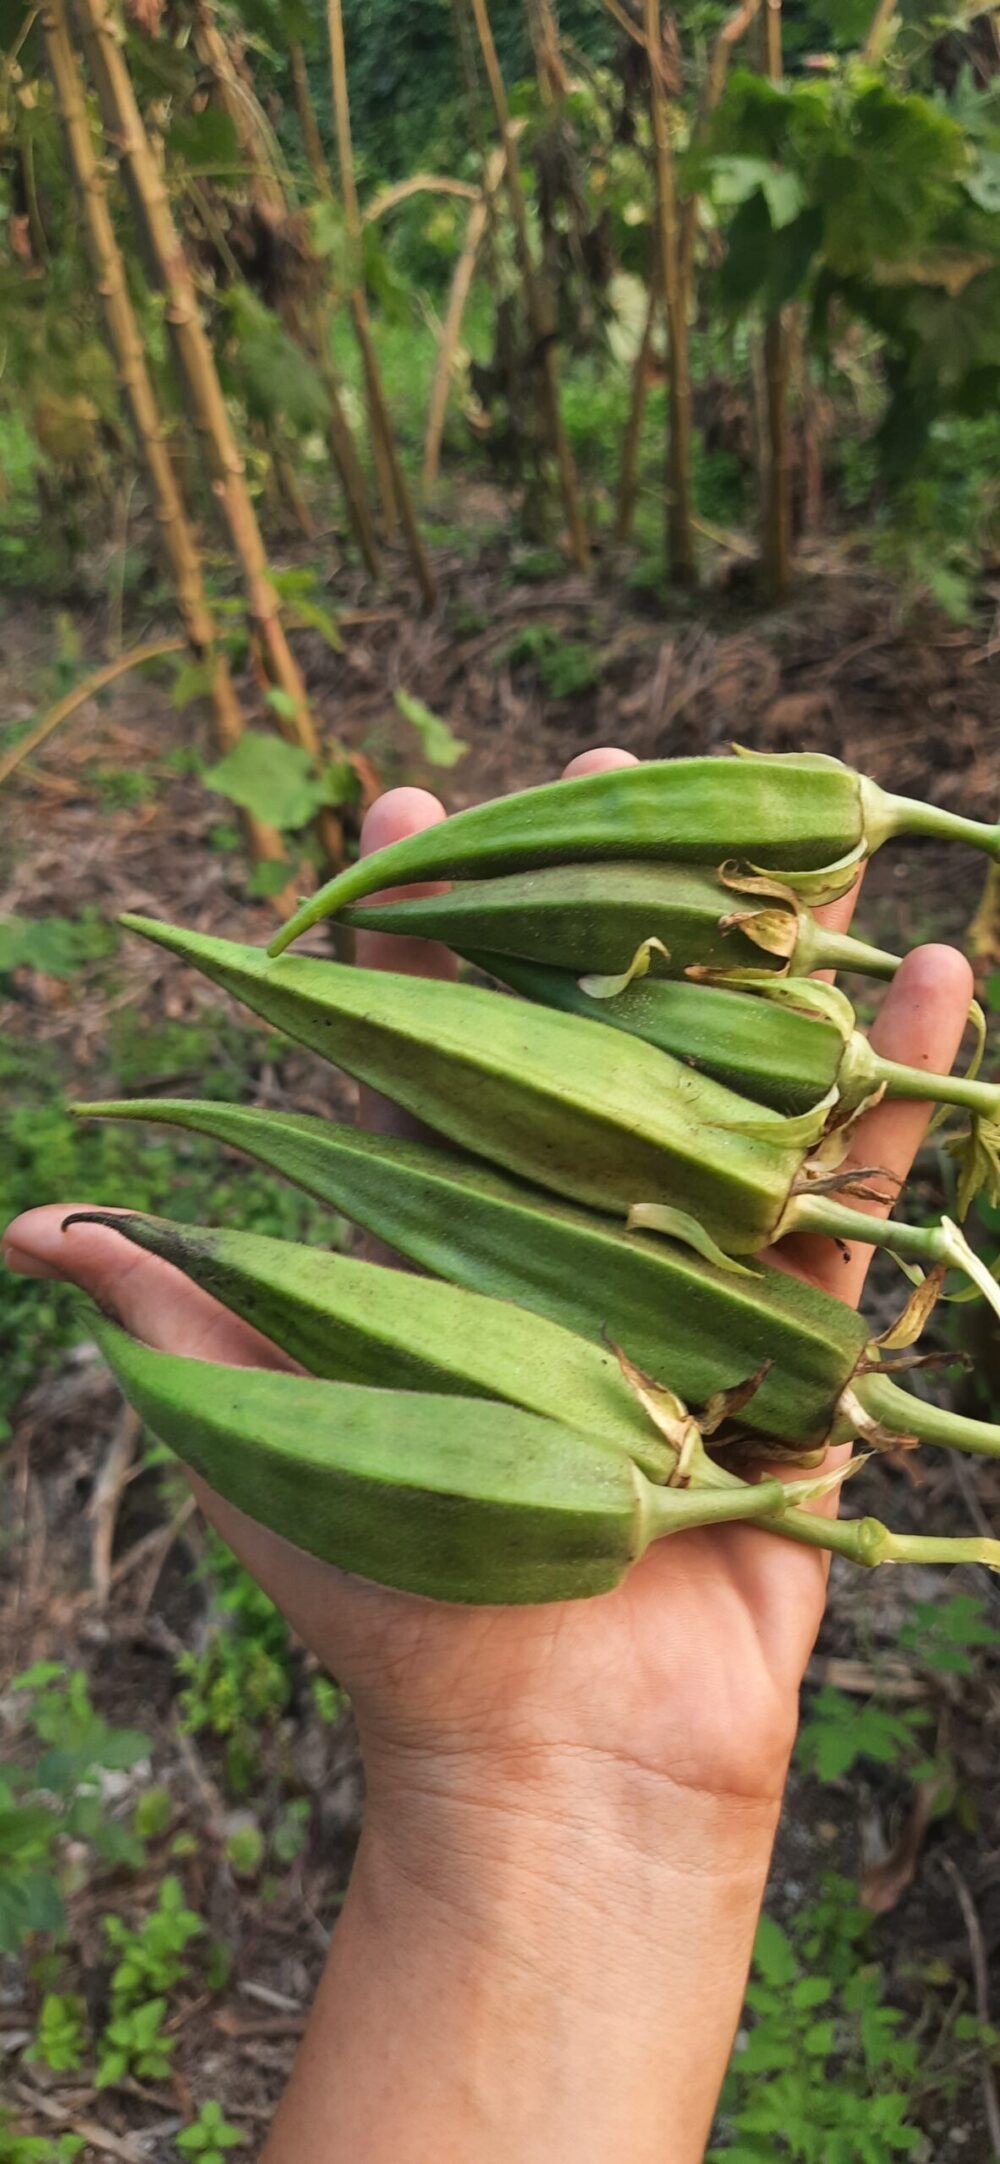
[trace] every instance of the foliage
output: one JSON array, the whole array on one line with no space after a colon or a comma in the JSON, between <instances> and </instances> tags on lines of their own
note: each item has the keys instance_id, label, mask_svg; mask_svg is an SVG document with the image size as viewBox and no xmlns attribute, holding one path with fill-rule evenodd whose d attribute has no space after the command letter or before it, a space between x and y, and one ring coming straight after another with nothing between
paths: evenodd
<instances>
[{"instance_id":1,"label":"foliage","mask_svg":"<svg viewBox=\"0 0 1000 2164\"><path fill-rule=\"evenodd\" d=\"M913 469L934 419L947 412L983 414L995 409L1000 377L1000 113L996 98L963 79L953 101L894 86L857 61L829 73L776 84L743 68L734 71L713 123L709 145L690 159L688 178L707 182L725 226L727 247L719 284L723 301L736 315L754 305L769 314L802 295L811 303L813 336L828 349L845 314L868 321L884 341L889 402L880 433L887 469L894 476Z\"/></svg>"},{"instance_id":2,"label":"foliage","mask_svg":"<svg viewBox=\"0 0 1000 2164\"><path fill-rule=\"evenodd\" d=\"M315 772L315 763L301 746L248 728L234 749L203 773L205 785L253 814L257 819L289 832L305 827L322 806L349 803L357 794L356 779L346 762ZM283 695L271 693L272 704Z\"/></svg>"},{"instance_id":3,"label":"foliage","mask_svg":"<svg viewBox=\"0 0 1000 2164\"><path fill-rule=\"evenodd\" d=\"M446 722L430 710L422 701L403 689L398 689L395 694L396 707L402 718L417 732L425 757L430 764L446 769L451 768L460 760L468 748L467 744L455 735Z\"/></svg>"},{"instance_id":4,"label":"foliage","mask_svg":"<svg viewBox=\"0 0 1000 2164\"><path fill-rule=\"evenodd\" d=\"M134 1208L194 1222L225 1218L237 1210L257 1230L300 1239L321 1226L328 1239L329 1216L293 1190L276 1184L264 1174L222 1160L213 1144L192 1140L181 1152L154 1133L126 1123L79 1123L70 1116L61 1062L52 1044L34 1052L11 1038L0 1046L0 1218L6 1223L25 1208L67 1195L101 1204L126 1198ZM96 1094L122 1095L155 1087L196 1087L202 1094L249 1095L266 1056L264 1033L212 1012L192 1023L169 1022L136 1032L130 1011L119 1010L112 1018L106 1050L107 1066ZM52 1355L81 1336L81 1311L70 1286L3 1273L0 1285L0 1442L16 1400ZM96 920L86 910L76 922L73 937ZM107 970L115 957L108 954L95 966ZM50 943L44 950L49 961L60 958Z\"/></svg>"},{"instance_id":5,"label":"foliage","mask_svg":"<svg viewBox=\"0 0 1000 2164\"><path fill-rule=\"evenodd\" d=\"M138 1732L110 1727L92 1707L84 1674L67 1672L59 1663L38 1663L15 1680L14 1693L23 1694L24 1725L43 1748L30 1763L10 1762L0 1776L0 1951L15 1953L37 1933L60 1934L66 1919L64 1883L70 1847L89 1851L95 1862L113 1866L139 1863L144 1852L134 1833L107 1811L102 1775L135 1767L148 1755L149 1740Z\"/></svg>"},{"instance_id":6,"label":"foliage","mask_svg":"<svg viewBox=\"0 0 1000 2164\"><path fill-rule=\"evenodd\" d=\"M0 979L19 968L30 967L57 978L72 978L93 961L103 959L116 950L118 940L115 928L107 923L93 905L88 904L76 919L54 916L38 919L15 916L0 919Z\"/></svg>"},{"instance_id":7,"label":"foliage","mask_svg":"<svg viewBox=\"0 0 1000 2164\"><path fill-rule=\"evenodd\" d=\"M86 2145L81 2137L67 2134L51 2140L45 2137L19 2135L6 2110L0 2105L0 2164L72 2164L72 2160L78 2157Z\"/></svg>"},{"instance_id":8,"label":"foliage","mask_svg":"<svg viewBox=\"0 0 1000 2164\"><path fill-rule=\"evenodd\" d=\"M191 1969L185 1953L191 1941L205 1932L203 1921L185 1906L179 1879L170 1874L161 1882L156 1908L134 1932L116 1915L106 1915L102 1923L108 1951L117 1958L110 1979L110 2016L99 2043L95 2084L99 2088L120 2084L130 2072L141 2080L159 2080L168 2075L176 2038L165 2031L169 1993L188 1978Z\"/></svg>"},{"instance_id":9,"label":"foliage","mask_svg":"<svg viewBox=\"0 0 1000 2164\"><path fill-rule=\"evenodd\" d=\"M183 1684L179 1709L183 1726L190 1735L206 1732L223 1741L227 1779L235 1794L248 1793L259 1760L258 1731L275 1727L288 1706L292 1688L292 1653L288 1628L278 1610L215 1534L209 1535L207 1568L214 1588L220 1622L201 1653L185 1652L178 1657L177 1672Z\"/></svg>"},{"instance_id":10,"label":"foliage","mask_svg":"<svg viewBox=\"0 0 1000 2164\"><path fill-rule=\"evenodd\" d=\"M27 2054L28 2058L41 2061L55 2072L74 2071L80 2068L86 2056L87 2042L84 1999L77 1993L49 1993L43 1999L34 2040Z\"/></svg>"},{"instance_id":11,"label":"foliage","mask_svg":"<svg viewBox=\"0 0 1000 2164\"><path fill-rule=\"evenodd\" d=\"M739 2040L722 2098L721 2119L727 2142L710 2150L706 2164L778 2164L783 2157L801 2164L884 2164L919 2151L922 2141L911 2111L920 2057L916 2038L906 2033L902 2012L886 2004L879 1967L865 1958L872 1922L858 1906L854 1888L842 1880L826 1879L821 1900L795 1915L786 1929L769 1916L759 1926L747 2005L754 2022Z\"/></svg>"},{"instance_id":12,"label":"foliage","mask_svg":"<svg viewBox=\"0 0 1000 2164\"><path fill-rule=\"evenodd\" d=\"M224 2154L245 2142L246 2137L226 2121L220 2105L215 2101L208 2101L203 2105L196 2121L176 2136L176 2147L184 2158L198 2158L201 2164L223 2164Z\"/></svg>"},{"instance_id":13,"label":"foliage","mask_svg":"<svg viewBox=\"0 0 1000 2164\"><path fill-rule=\"evenodd\" d=\"M927 1709L919 1706L896 1709L874 1700L860 1701L831 1686L824 1686L816 1695L797 1739L796 1756L800 1765L826 1783L844 1777L863 1758L887 1765L913 1764L923 1754L919 1749L919 1732L931 1719Z\"/></svg>"}]
</instances>

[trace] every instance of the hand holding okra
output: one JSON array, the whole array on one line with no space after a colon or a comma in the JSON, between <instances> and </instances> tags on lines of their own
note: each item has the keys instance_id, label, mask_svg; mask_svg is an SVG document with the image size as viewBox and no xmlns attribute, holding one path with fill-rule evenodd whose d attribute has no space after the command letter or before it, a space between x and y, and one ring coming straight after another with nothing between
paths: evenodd
<instances>
[{"instance_id":1,"label":"hand holding okra","mask_svg":"<svg viewBox=\"0 0 1000 2164\"><path fill-rule=\"evenodd\" d=\"M318 1191L460 1288L457 1295L442 1283L395 1279L390 1297L394 1312L378 1325L365 1286L374 1268L324 1256L298 1261L299 1252L274 1242L206 1235L202 1241L185 1239L184 1229L128 1219L129 1246L101 1224L78 1222L62 1228L69 1211L33 1213L13 1231L13 1248L42 1268L62 1267L83 1282L138 1341L166 1354L183 1351L187 1362L176 1360L169 1390L159 1398L155 1369L132 1377L132 1388L145 1399L154 1421L198 1464L179 1431L203 1414L206 1380L201 1362L208 1359L234 1367L265 1365L275 1372L268 1417L280 1429L290 1383L279 1375L296 1363L316 1376L347 1378L340 1383L376 1484L390 1482L395 1439L389 1417L397 1402L366 1388L373 1378L404 1390L415 1410L421 1409L413 1393L428 1393L426 1432L410 1446L435 1458L442 1414L459 1410L441 1402L441 1392L461 1394L469 1428L489 1426L501 1473L515 1493L487 1484L475 1501L500 1510L495 1560L483 1552L481 1524L473 1524L472 1548L455 1542L451 1577L440 1590L461 1600L475 1599L478 1572L480 1601L502 1601L508 1576L511 1599L538 1599L537 1582L550 1599L593 1591L614 1582L648 1531L684 1529L684 1540L658 1545L620 1591L624 1614L650 1600L684 1609L692 1586L704 1586L706 1573L749 1597L757 1628L759 1601L775 1624L766 1637L767 1655L782 1670L782 1725L791 1719L792 1694L818 1619L824 1577L814 1553L795 1554L724 1518L757 1517L809 1548L817 1510L828 1520L835 1508L832 1494L822 1499L826 1467L815 1481L796 1479L805 1507L782 1515L772 1479L748 1483L725 1471L724 1457L709 1460L694 1422L684 1422L684 1408L658 1401L652 1388L639 1404L602 1335L598 1315L617 1278L630 1288L635 1274L635 1301L626 1311L634 1327L622 1349L654 1385L672 1380L658 1371L655 1327L638 1310L644 1298L652 1316L666 1305L691 1319L678 1395L692 1397L699 1377L699 1339L709 1324L728 1333L730 1361L737 1369L717 1379L731 1389L748 1378L761 1327L755 1296L756 1279L733 1275L669 1241L630 1238L615 1223L580 1211L538 1212L534 1190L483 1175L471 1158L453 1162L405 1138L407 1115L381 1123L402 1131L404 1139L388 1143L388 1181L379 1157L333 1161L346 1142L336 1127L314 1135L318 1122L291 1122L283 1138L249 1131L264 1116L218 1106L191 1108L191 1123L210 1127L248 1147ZM391 1631L406 1630L407 1604L328 1570L321 1561L290 1554L276 1534L295 1534L308 1546L323 1515L324 1464L305 1466L292 1455L290 1482L272 1482L260 1511L271 1531L234 1516L230 1506L216 1499L213 1512L234 1533L234 1541L306 1638L363 1702L366 1689L380 1697L382 1688L372 1608ZM786 1388L781 1366L761 1374L755 1392L741 1409L745 1436L775 1439L775 1457L794 1456L799 1441L810 1473L831 1434L830 1409L810 1365L816 1366L816 1320L805 1294L771 1272L767 1323L793 1378ZM968 967L951 949L928 949L908 959L890 992L872 1042L874 1051L913 1070L949 1069L962 1032L971 991ZM846 1181L853 1167L877 1166L886 1180L883 1215L896 1182L904 1180L929 1114L923 1103L883 1101L865 1114L853 1132L849 1157L839 1170ZM778 1260L809 1284L853 1304L859 1293L870 1251L799 1233L783 1243ZM363 934L362 965L391 963L422 982L442 968L442 953L417 938L405 946L379 931ZM375 808L366 833L371 852L441 809L415 792L399 792ZM560 1282L560 1294L545 1301L532 1281L517 1318L508 1303L517 1296L510 1249L521 1255L532 1233ZM547 1583L544 1535L538 1557L529 1536L542 1508L559 1516L559 1539L569 1547L562 1575ZM540 1483L518 1492L518 1464L555 1430L569 1426L568 1456L541 1465ZM412 1627L425 1655L428 1636L440 1632L446 1641L477 1629L476 1617L444 1609L420 1613ZM315 1409L322 1418L322 1384L302 1380L294 1403L289 1396L288 1435ZM842 938L853 912L853 890L822 911L824 937ZM582 1296L588 1262L599 1284L585 1319L586 1339L566 1331ZM560 1481L582 1476L584 1506L558 1513ZM610 1472L601 1447L616 1438L628 1461L628 1494L617 1461ZM702 1476L681 1486L671 1479L679 1447ZM652 1504L636 1538L635 1479L652 1492ZM460 1217L469 1252L446 1246L443 1225ZM605 768L624 755L592 754L576 764L576 772ZM265 1343L250 1321L253 1315L270 1317L277 1343ZM860 1324L856 1339L848 1337L850 1373L867 1341ZM386 1061L375 1058L361 1074L375 1083L386 1078ZM127 1109L159 1117L174 1116L163 1102ZM607 1645L608 1613L603 1603L592 1624ZM474 1140L477 1098L472 1095L472 1114L457 1139ZM251 1465L260 1465L259 1436L246 1429ZM434 1181L446 1180L445 1207L434 1212ZM282 1017L296 1034L307 1034L295 1009ZM335 965L308 963L305 968L339 978ZM525 1012L504 1000L497 1021ZM616 1041L612 1032L594 1031L600 1050ZM416 1679L408 1677L404 1701L412 1712ZM377 1577L380 1552L377 1531L369 1550ZM384 980L394 994L403 995L403 980L398 976ZM511 1548L523 1566L523 1585L513 1574ZM192 1377L189 1399L177 1387L181 1375ZM757 1640L747 1653L751 1669L761 1653ZM573 1610L586 1637L588 1610ZM414 1229L430 1221L435 1227L433 1238ZM531 1617L521 1617L519 1627L531 1636ZM745 1702L755 1697L744 1672ZM729 1749L729 1734L716 1738L717 1747ZM384 1200L387 1191L396 1197L396 1211ZM809 1422L799 1435L796 1414ZM362 1417L371 1406L371 1422L365 1430ZM449 1113L434 1097L432 1109ZM925 1410L914 1405L909 1421ZM906 1424L894 1407L897 1428ZM500 1098L499 1125L507 1108ZM866 1213L880 1209L868 1199ZM507 1619L516 1636L518 1619ZM232 950L237 960L249 950Z\"/></svg>"},{"instance_id":2,"label":"hand holding okra","mask_svg":"<svg viewBox=\"0 0 1000 2164\"><path fill-rule=\"evenodd\" d=\"M202 1487L208 1513L309 1645L352 1692L369 1780L365 1833L305 2045L266 2150L265 2164L385 2164L463 2158L463 2164L608 2164L698 2164L737 2020L797 1711L798 1687L823 1607L826 1557L739 1523L709 1525L656 1545L605 1599L496 1609L414 1600L325 1564ZM629 1420L602 1335L601 1287L624 1284L628 1319L644 1330L633 1356L656 1367L655 1319L669 1305L688 1330L689 1384L706 1331L726 1318L736 1380L755 1356L754 1287L666 1240L624 1233L613 1219L540 1205L534 1191L410 1139L406 1117L369 1096L370 1145L316 1122L273 1122L240 1107L154 1108L251 1150L448 1279L394 1279L406 1327L371 1337L384 1383L402 1379L440 1405L445 1353L485 1390L534 1401L533 1419ZM365 1360L363 1264L315 1299L294 1256L201 1249L146 1223L143 1246L58 1207L30 1213L9 1230L7 1256L16 1268L73 1278L139 1340L193 1367L288 1370L290 1335L303 1365L322 1375ZM770 1325L787 1364L758 1383L761 1431L816 1442L831 1376L810 1362L812 1288L850 1303L858 1298L871 1250L801 1233L784 1242L778 1260L801 1279L775 1277ZM947 1073L964 1030L971 976L960 955L939 947L908 956L887 995L872 1042L882 1058ZM853 1159L905 1180L930 1110L918 1100L882 1100L853 1133ZM440 808L410 791L376 805L365 835L371 850L414 831ZM419 972L449 967L442 949L366 933L363 964ZM654 1485L675 1454L651 1421L631 1438ZM432 1307L455 1286L479 1301L470 1330ZM264 1291L287 1348L279 1351L247 1319ZM492 1310L521 1294L517 1329L504 1342ZM590 1328L585 1358L567 1322L596 1279L576 1319ZM473 1449L482 1398L461 1400ZM846 932L851 896L826 912L833 929ZM527 1281L516 1276L532 1242L542 1260ZM530 1392L516 1357L530 1347ZM802 1515L836 1510L834 1493Z\"/></svg>"}]
</instances>

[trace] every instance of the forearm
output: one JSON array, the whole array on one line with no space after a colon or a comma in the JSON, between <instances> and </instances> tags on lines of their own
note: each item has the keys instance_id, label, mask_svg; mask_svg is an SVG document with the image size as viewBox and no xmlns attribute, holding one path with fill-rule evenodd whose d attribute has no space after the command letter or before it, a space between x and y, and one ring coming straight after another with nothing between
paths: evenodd
<instances>
[{"instance_id":1,"label":"forearm","mask_svg":"<svg viewBox=\"0 0 1000 2164\"><path fill-rule=\"evenodd\" d=\"M634 1768L618 1776L615 1800L570 1779L542 1815L515 1792L409 1814L394 1828L373 1812L298 2064L263 2164L428 2164L638 2164L700 2164L737 2024L777 1815L777 1803L690 1795Z\"/></svg>"}]
</instances>

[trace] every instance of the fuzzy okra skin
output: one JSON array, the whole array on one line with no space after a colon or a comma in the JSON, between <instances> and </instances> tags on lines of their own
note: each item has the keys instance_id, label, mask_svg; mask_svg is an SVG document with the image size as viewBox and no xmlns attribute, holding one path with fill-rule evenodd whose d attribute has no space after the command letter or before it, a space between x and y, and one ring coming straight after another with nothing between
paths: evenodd
<instances>
[{"instance_id":1,"label":"fuzzy okra skin","mask_svg":"<svg viewBox=\"0 0 1000 2164\"><path fill-rule=\"evenodd\" d=\"M616 769L544 785L461 811L439 825L399 841L349 867L307 901L274 938L268 951L279 955L302 931L359 899L387 887L443 878L481 877L552 864L597 859L641 858L674 863L720 863L732 856L775 871L815 870L870 854L894 834L930 834L967 840L995 859L1000 856L1000 829L892 794L834 759L791 754L749 758L689 758Z\"/></svg>"},{"instance_id":2,"label":"fuzzy okra skin","mask_svg":"<svg viewBox=\"0 0 1000 2164\"><path fill-rule=\"evenodd\" d=\"M316 1377L339 1382L500 1400L624 1447L652 1480L669 1479L677 1454L657 1437L610 1351L542 1317L526 1313L505 1300L301 1244L230 1229L193 1226L141 1214L78 1211L65 1223L98 1222L172 1265L253 1326Z\"/></svg>"},{"instance_id":3,"label":"fuzzy okra skin","mask_svg":"<svg viewBox=\"0 0 1000 2164\"><path fill-rule=\"evenodd\" d=\"M655 1539L695 1526L782 1514L788 1498L774 1479L742 1488L675 1490L648 1482L626 1452L557 1422L491 1400L378 1389L272 1371L227 1367L153 1350L101 1319L94 1332L128 1400L154 1433L226 1500L310 1554L385 1586L438 1600L479 1605L546 1603L591 1597L614 1589Z\"/></svg>"},{"instance_id":4,"label":"fuzzy okra skin","mask_svg":"<svg viewBox=\"0 0 1000 2164\"><path fill-rule=\"evenodd\" d=\"M387 1242L412 1263L456 1285L512 1303L598 1344L611 1336L643 1370L668 1383L693 1408L761 1373L760 1385L741 1410L739 1429L812 1451L837 1428L842 1397L850 1385L863 1407L870 1378L857 1375L863 1361L876 1358L865 1323L855 1312L807 1283L767 1265L751 1277L735 1277L675 1243L618 1230L610 1221L573 1209L442 1148L372 1134L301 1115L203 1101L151 1100L77 1106L76 1114L158 1122L236 1147ZM899 1432L914 1432L926 1407L895 1389ZM967 1422L970 1440L979 1436L979 1423Z\"/></svg>"},{"instance_id":5,"label":"fuzzy okra skin","mask_svg":"<svg viewBox=\"0 0 1000 2164\"><path fill-rule=\"evenodd\" d=\"M783 1140L781 1119L774 1114L774 1143L732 1131L747 1114L743 1100L636 1039L469 986L328 964L310 958L287 957L276 967L257 949L128 915L120 921L184 957L284 1032L341 1066L459 1145L572 1200L622 1215L639 1201L677 1207L698 1221L725 1252L753 1253L766 1245L785 1207L804 1152Z\"/></svg>"},{"instance_id":6,"label":"fuzzy okra skin","mask_svg":"<svg viewBox=\"0 0 1000 2164\"><path fill-rule=\"evenodd\" d=\"M439 939L469 958L478 949L575 972L625 972L641 944L655 938L668 953L657 952L652 967L656 976L680 977L690 967L724 970L750 966L806 974L819 969L852 970L882 978L894 976L901 958L847 935L828 931L791 896L758 904L726 890L715 872L704 867L624 861L559 865L456 885L444 893L347 907L340 913L347 926Z\"/></svg>"},{"instance_id":7,"label":"fuzzy okra skin","mask_svg":"<svg viewBox=\"0 0 1000 2164\"><path fill-rule=\"evenodd\" d=\"M374 1134L301 1115L205 1101L152 1099L75 1106L76 1115L149 1121L210 1137L240 1150L391 1245L410 1262L455 1285L509 1302L598 1344L613 1339L646 1372L665 1381L693 1408L759 1374L759 1386L740 1410L737 1433L771 1439L810 1454L829 1439L846 1439L872 1420L892 1432L982 1455L1000 1455L1000 1428L915 1399L878 1368L879 1352L859 1314L817 1288L767 1264L750 1277L734 1277L676 1243L618 1230L610 1221L563 1204L443 1148Z\"/></svg>"},{"instance_id":8,"label":"fuzzy okra skin","mask_svg":"<svg viewBox=\"0 0 1000 2164\"><path fill-rule=\"evenodd\" d=\"M646 975L609 999L591 996L571 971L474 949L465 955L471 964L536 1003L607 1024L641 1038L762 1105L791 1116L811 1111L835 1088L848 1109L857 1106L883 1087L888 1097L954 1105L991 1124L1000 1123L1000 1085L960 1075L942 1075L879 1057L861 1032L789 1003L775 1008L767 999L738 989L688 981L666 982Z\"/></svg>"},{"instance_id":9,"label":"fuzzy okra skin","mask_svg":"<svg viewBox=\"0 0 1000 2164\"><path fill-rule=\"evenodd\" d=\"M757 1108L749 1131L746 1101L637 1038L465 985L399 976L288 956L275 967L259 950L127 914L119 921L193 963L278 1028L341 1066L461 1147L570 1200L628 1218L638 1226L687 1241L717 1261L755 1254L787 1232L812 1230L889 1249L909 1261L962 1268L1000 1314L1000 1287L949 1219L926 1229L873 1218L801 1183L808 1154L800 1132L766 1108Z\"/></svg>"}]
</instances>

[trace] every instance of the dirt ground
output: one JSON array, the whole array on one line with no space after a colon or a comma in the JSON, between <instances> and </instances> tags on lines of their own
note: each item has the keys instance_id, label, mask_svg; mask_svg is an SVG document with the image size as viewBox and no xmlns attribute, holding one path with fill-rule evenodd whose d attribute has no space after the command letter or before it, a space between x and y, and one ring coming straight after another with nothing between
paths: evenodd
<instances>
[{"instance_id":1,"label":"dirt ground","mask_svg":"<svg viewBox=\"0 0 1000 2164\"><path fill-rule=\"evenodd\" d=\"M733 739L757 749L832 751L887 785L991 818L1000 799L1000 718L990 622L959 629L936 617L900 624L888 589L850 572L812 581L779 616L751 620L736 589L665 625L603 574L595 589L575 578L518 585L501 553L442 563L443 604L432 620L413 619L405 596L354 616L338 656L310 633L296 641L328 738L367 755L386 784L405 779L440 788L450 808L554 775L573 753L596 742L623 744L643 757L723 750ZM18 2061L5 2089L29 2133L83 2132L85 2159L172 2160L172 2135L197 2099L212 2094L256 2146L284 2081L350 1868L362 1795L349 1718L325 1728L312 1713L307 1672L261 1776L277 1786L290 1776L310 1802L309 1838L301 1856L265 1895L236 1881L223 1849L233 1818L210 1747L178 1732L173 1661L206 1630L205 1590L191 1580L201 1541L195 1519L164 1535L141 1480L118 1509L107 1603L95 1596L93 1522L85 1515L97 1472L121 1439L122 1409L92 1348L82 1347L28 1393L7 1464L14 1540L0 1547L0 1684L42 1656L87 1669L100 1711L154 1735L153 1779L168 1783L195 1848L182 1867L188 1898L235 1951L229 1986L183 2007L172 2082L100 2095ZM88 705L8 784L0 860L0 912L32 916L132 909L257 942L274 920L244 896L242 860L209 847L209 834L230 809L163 761L199 729L156 685L126 679L105 703ZM889 1968L892 2001L919 2019L929 1961L949 1963L971 2003L970 1943L952 1871L967 1887L988 1964L1000 1950L1000 1669L986 1662L973 1684L941 1678L932 1708L961 1772L962 1808L926 1827L920 1798L895 1770L871 1766L832 1788L793 1778L769 1896L776 1915L792 1909L827 1868L854 1878L881 1865L878 1952ZM969 852L919 844L885 851L870 871L858 928L895 945L964 934L982 889L982 862ZM810 1675L866 1697L887 1657L903 1702L914 1682L893 1651L909 1599L937 1590L927 1573L859 1581L836 1569L830 1612ZM110 1008L84 977L64 984L25 970L0 1011L0 1029L13 1040L60 1047L81 1096L99 1091ZM906 1528L931 1508L939 1531L1000 1518L1000 1475L993 1467L930 1455L917 1466L899 1456L866 1474L868 1507ZM516 633L541 622L599 655L600 681L576 698L554 701L505 652ZM53 640L51 619L27 607L0 620L0 713L8 720L33 711ZM181 1019L221 1000L166 955L133 945L125 1002L142 1028L159 1014ZM440 714L470 749L451 774L434 776L403 738L392 696L402 686ZM317 1112L352 1095L304 1054L261 1073L259 1100ZM986 2158L975 2077L959 2119L926 2126L933 2160ZM98 767L136 771L149 764L160 778L148 800L111 809L93 780ZM0 1960L0 2065L25 2030L15 1971ZM95 1998L102 1988L96 1922L115 1890L78 1896L73 1931L93 1952ZM164 1866L153 1845L149 1878L120 1891L138 1914ZM898 1300L898 1281L877 1273L876 1311ZM1000 1595L970 1573L966 1587L990 1598L1000 1624Z\"/></svg>"}]
</instances>

